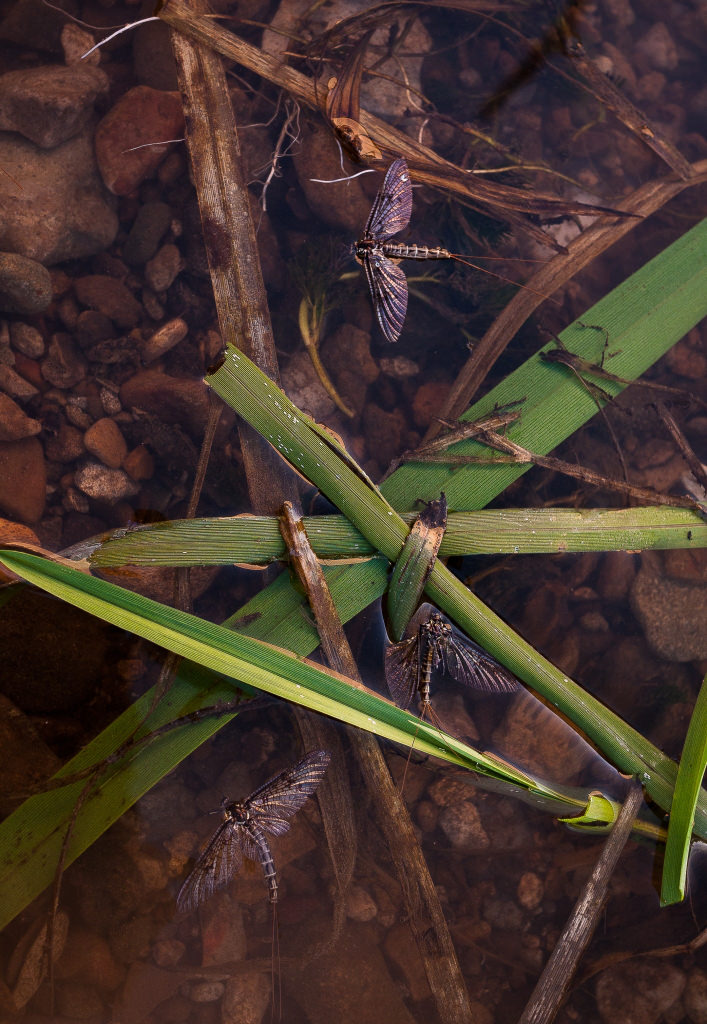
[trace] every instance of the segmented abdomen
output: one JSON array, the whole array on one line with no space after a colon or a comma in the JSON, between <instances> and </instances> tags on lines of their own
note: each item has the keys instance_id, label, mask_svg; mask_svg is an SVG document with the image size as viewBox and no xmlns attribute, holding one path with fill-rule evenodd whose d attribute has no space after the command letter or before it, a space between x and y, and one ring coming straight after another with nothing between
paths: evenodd
<instances>
[{"instance_id":1,"label":"segmented abdomen","mask_svg":"<svg viewBox=\"0 0 707 1024\"><path fill-rule=\"evenodd\" d=\"M424 260L427 259L452 259L451 254L447 249L440 247L431 247L420 245L388 242L380 243L380 248L384 255L390 258L400 258Z\"/></svg>"},{"instance_id":2,"label":"segmented abdomen","mask_svg":"<svg viewBox=\"0 0 707 1024\"><path fill-rule=\"evenodd\" d=\"M252 840L258 851L258 855L269 891L269 899L271 903L277 902L278 894L276 871L270 847L264 832L251 818L246 826Z\"/></svg>"}]
</instances>

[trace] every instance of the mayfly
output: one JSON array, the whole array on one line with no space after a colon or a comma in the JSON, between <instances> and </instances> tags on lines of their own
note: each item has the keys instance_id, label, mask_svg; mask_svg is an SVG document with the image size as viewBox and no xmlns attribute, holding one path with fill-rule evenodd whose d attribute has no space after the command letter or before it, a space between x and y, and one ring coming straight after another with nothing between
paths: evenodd
<instances>
[{"instance_id":1,"label":"mayfly","mask_svg":"<svg viewBox=\"0 0 707 1024\"><path fill-rule=\"evenodd\" d=\"M457 631L436 611L420 622L420 611L411 620L408 627L409 637L387 648L385 654L385 672L387 684L393 700L402 708L407 708L417 692L420 718L431 717L430 685L432 672L440 668L456 680L470 687L489 692L514 692L520 684L511 673L491 657L485 650Z\"/></svg>"},{"instance_id":2,"label":"mayfly","mask_svg":"<svg viewBox=\"0 0 707 1024\"><path fill-rule=\"evenodd\" d=\"M243 856L261 864L269 892L270 903L276 904L278 896L277 875L267 835L283 835L290 827L290 819L317 788L325 773L331 758L330 753L322 749L310 752L294 766L279 773L257 789L245 801L228 801L225 797L222 803L223 820L183 884L177 898L179 912L190 912L207 899L218 889L226 886L241 865Z\"/></svg>"},{"instance_id":3,"label":"mayfly","mask_svg":"<svg viewBox=\"0 0 707 1024\"><path fill-rule=\"evenodd\" d=\"M410 220L412 209L412 187L406 160L398 157L389 167L382 186L375 199L362 236L354 245L354 256L364 268L378 322L387 341L393 343L397 341L403 328L408 302L408 288L405 273L395 261L402 259L429 260L454 260L479 270L483 269L443 247L432 247L388 241L391 237L406 228Z\"/></svg>"}]
</instances>

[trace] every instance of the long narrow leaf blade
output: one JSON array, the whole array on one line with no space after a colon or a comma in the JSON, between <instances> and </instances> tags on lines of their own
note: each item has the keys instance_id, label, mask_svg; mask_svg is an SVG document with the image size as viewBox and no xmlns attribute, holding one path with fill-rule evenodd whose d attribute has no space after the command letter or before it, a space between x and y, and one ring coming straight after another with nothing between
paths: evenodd
<instances>
[{"instance_id":1,"label":"long narrow leaf blade","mask_svg":"<svg viewBox=\"0 0 707 1024\"><path fill-rule=\"evenodd\" d=\"M670 814L661 889L661 905L668 905L682 901L685 895L685 886L690 843L694 825L696 804L707 764L707 677L704 678L690 721L678 770Z\"/></svg>"}]
</instances>

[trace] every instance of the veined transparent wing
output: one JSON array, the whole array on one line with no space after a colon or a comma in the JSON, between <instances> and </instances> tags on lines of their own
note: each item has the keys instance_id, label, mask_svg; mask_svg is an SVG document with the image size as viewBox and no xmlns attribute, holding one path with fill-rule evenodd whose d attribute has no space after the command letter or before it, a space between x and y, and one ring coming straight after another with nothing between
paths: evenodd
<instances>
[{"instance_id":1,"label":"veined transparent wing","mask_svg":"<svg viewBox=\"0 0 707 1024\"><path fill-rule=\"evenodd\" d=\"M243 829L228 818L219 827L184 882L177 897L177 909L183 913L189 913L212 895L214 891L225 886L241 866L244 853L255 860L255 848L251 849L252 843L243 843L247 837Z\"/></svg>"},{"instance_id":2,"label":"veined transparent wing","mask_svg":"<svg viewBox=\"0 0 707 1024\"><path fill-rule=\"evenodd\" d=\"M392 699L402 709L408 708L418 688L420 666L419 657L419 640L417 635L411 638L388 646L385 651L384 662L386 680Z\"/></svg>"},{"instance_id":3,"label":"veined transparent wing","mask_svg":"<svg viewBox=\"0 0 707 1024\"><path fill-rule=\"evenodd\" d=\"M378 321L386 340L391 343L397 342L404 324L408 300L408 289L406 277L401 267L379 252L372 252L364 255L361 260L363 264Z\"/></svg>"},{"instance_id":4,"label":"veined transparent wing","mask_svg":"<svg viewBox=\"0 0 707 1024\"><path fill-rule=\"evenodd\" d=\"M375 199L365 229L365 237L372 238L378 241L384 241L408 226L412 210L412 188L407 164L404 158L398 158L389 167L382 186Z\"/></svg>"},{"instance_id":5,"label":"veined transparent wing","mask_svg":"<svg viewBox=\"0 0 707 1024\"><path fill-rule=\"evenodd\" d=\"M326 771L331 759L330 753L323 750L316 750L310 752L295 765L279 773L254 792L245 803L255 822L265 831L273 835L281 835L290 828L289 820L303 804L308 797L315 792Z\"/></svg>"},{"instance_id":6,"label":"veined transparent wing","mask_svg":"<svg viewBox=\"0 0 707 1024\"><path fill-rule=\"evenodd\" d=\"M439 650L439 657L443 664L445 671L456 680L471 687L488 692L513 692L519 688L518 680L503 666L482 648L460 633L452 632L442 644L436 645Z\"/></svg>"}]
</instances>

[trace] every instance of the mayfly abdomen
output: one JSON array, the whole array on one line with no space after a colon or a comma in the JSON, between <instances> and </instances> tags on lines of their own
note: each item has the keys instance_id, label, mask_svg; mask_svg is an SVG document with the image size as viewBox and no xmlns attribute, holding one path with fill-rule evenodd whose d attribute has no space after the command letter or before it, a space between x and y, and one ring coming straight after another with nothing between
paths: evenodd
<instances>
[{"instance_id":1,"label":"mayfly abdomen","mask_svg":"<svg viewBox=\"0 0 707 1024\"><path fill-rule=\"evenodd\" d=\"M422 245L399 243L383 242L379 247L383 254L389 258L396 259L439 260L452 258L452 254L446 249L442 247L430 247Z\"/></svg>"},{"instance_id":2,"label":"mayfly abdomen","mask_svg":"<svg viewBox=\"0 0 707 1024\"><path fill-rule=\"evenodd\" d=\"M273 903L277 902L278 894L276 871L270 847L263 830L251 820L248 827L251 838L258 851L258 856L269 892L269 901Z\"/></svg>"}]
</instances>

